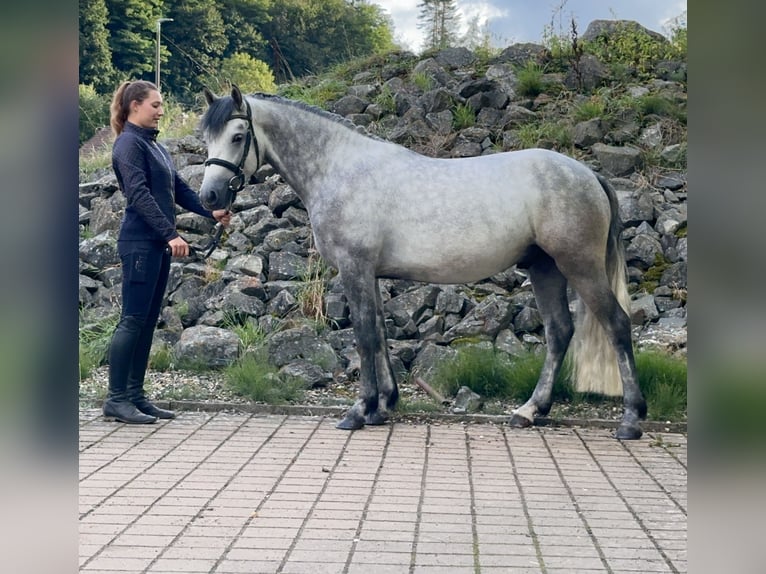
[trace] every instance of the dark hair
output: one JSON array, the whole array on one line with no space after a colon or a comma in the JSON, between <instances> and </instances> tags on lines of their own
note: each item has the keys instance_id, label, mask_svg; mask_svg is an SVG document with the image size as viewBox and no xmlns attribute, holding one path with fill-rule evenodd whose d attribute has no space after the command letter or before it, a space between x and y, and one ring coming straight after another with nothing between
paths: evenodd
<instances>
[{"instance_id":1,"label":"dark hair","mask_svg":"<svg viewBox=\"0 0 766 574\"><path fill-rule=\"evenodd\" d=\"M137 81L125 81L118 87L113 96L112 102L110 106L110 123L115 136L117 136L122 132L130 110L130 102L135 101L142 102L148 96L151 91L159 91L156 85L149 81L139 80Z\"/></svg>"}]
</instances>

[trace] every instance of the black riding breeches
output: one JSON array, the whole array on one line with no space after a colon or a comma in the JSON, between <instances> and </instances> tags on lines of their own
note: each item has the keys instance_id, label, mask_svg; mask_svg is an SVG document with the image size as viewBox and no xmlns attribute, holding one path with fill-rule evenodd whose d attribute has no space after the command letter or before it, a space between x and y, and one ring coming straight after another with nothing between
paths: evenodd
<instances>
[{"instance_id":1,"label":"black riding breeches","mask_svg":"<svg viewBox=\"0 0 766 574\"><path fill-rule=\"evenodd\" d=\"M119 241L118 246L123 271L121 319L114 333L109 352L109 394L111 399L116 400L133 399L143 395L143 382L148 362L154 332L161 310L169 274L171 256L166 250L166 244L160 242L138 241Z\"/></svg>"}]
</instances>

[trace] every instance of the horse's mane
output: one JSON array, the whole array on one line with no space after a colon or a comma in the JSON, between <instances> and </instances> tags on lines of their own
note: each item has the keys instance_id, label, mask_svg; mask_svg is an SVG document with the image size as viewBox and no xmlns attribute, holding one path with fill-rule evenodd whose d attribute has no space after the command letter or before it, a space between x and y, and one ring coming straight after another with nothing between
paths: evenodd
<instances>
[{"instance_id":1,"label":"horse's mane","mask_svg":"<svg viewBox=\"0 0 766 574\"><path fill-rule=\"evenodd\" d=\"M288 99L277 95L261 93L254 93L242 97L249 97L257 99L272 101L276 103L296 108L324 118L348 128L361 135L380 141L387 141L369 132L363 127L355 124L348 119L339 115L300 101ZM200 128L203 133L208 133L213 137L219 136L235 109L234 99L230 96L224 96L216 99L210 104L200 121Z\"/></svg>"}]
</instances>

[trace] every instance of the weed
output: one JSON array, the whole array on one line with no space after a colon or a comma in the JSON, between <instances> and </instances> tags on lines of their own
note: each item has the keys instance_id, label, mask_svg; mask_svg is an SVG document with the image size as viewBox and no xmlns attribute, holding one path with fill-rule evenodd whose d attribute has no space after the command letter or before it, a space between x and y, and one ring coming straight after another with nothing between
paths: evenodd
<instances>
[{"instance_id":1,"label":"weed","mask_svg":"<svg viewBox=\"0 0 766 574\"><path fill-rule=\"evenodd\" d=\"M301 311L305 317L322 325L326 325L328 321L324 306L324 297L326 290L326 284L332 270L322 259L317 251L312 250L308 259L308 263L296 296Z\"/></svg>"},{"instance_id":2,"label":"weed","mask_svg":"<svg viewBox=\"0 0 766 574\"><path fill-rule=\"evenodd\" d=\"M600 97L593 96L586 101L580 103L575 106L573 114L574 120L579 122L597 118L605 118L606 105Z\"/></svg>"},{"instance_id":3,"label":"weed","mask_svg":"<svg viewBox=\"0 0 766 574\"><path fill-rule=\"evenodd\" d=\"M413 72L410 79L415 86L421 91L426 92L433 88L433 80L429 75L424 72Z\"/></svg>"},{"instance_id":4,"label":"weed","mask_svg":"<svg viewBox=\"0 0 766 574\"><path fill-rule=\"evenodd\" d=\"M396 112L396 102L395 97L393 92L389 86L384 86L379 94L376 96L375 103L379 105L385 113L389 113L390 114Z\"/></svg>"},{"instance_id":5,"label":"weed","mask_svg":"<svg viewBox=\"0 0 766 574\"><path fill-rule=\"evenodd\" d=\"M154 351L149 358L149 368L156 371L170 371L174 366L174 358L172 348L168 345L163 345Z\"/></svg>"},{"instance_id":6,"label":"weed","mask_svg":"<svg viewBox=\"0 0 766 574\"><path fill-rule=\"evenodd\" d=\"M459 130L475 125L476 119L476 114L473 108L467 104L457 104L453 111L453 125L454 129Z\"/></svg>"},{"instance_id":7,"label":"weed","mask_svg":"<svg viewBox=\"0 0 766 574\"><path fill-rule=\"evenodd\" d=\"M517 71L517 91L520 95L534 97L545 91L546 86L543 78L544 72L544 68L540 65L530 60L525 66Z\"/></svg>"}]
</instances>

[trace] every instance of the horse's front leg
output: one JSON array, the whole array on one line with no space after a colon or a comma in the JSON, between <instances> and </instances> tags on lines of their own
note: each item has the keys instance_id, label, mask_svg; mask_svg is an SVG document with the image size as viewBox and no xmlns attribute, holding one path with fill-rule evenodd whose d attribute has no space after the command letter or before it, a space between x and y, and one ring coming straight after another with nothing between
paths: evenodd
<instances>
[{"instance_id":1,"label":"horse's front leg","mask_svg":"<svg viewBox=\"0 0 766 574\"><path fill-rule=\"evenodd\" d=\"M376 338L374 354L375 378L378 394L377 408L366 413L366 424L373 425L385 424L390 417L389 411L394 409L398 400L398 389L389 356L382 299L380 293L379 285L377 278L375 282Z\"/></svg>"},{"instance_id":2,"label":"horse's front leg","mask_svg":"<svg viewBox=\"0 0 766 574\"><path fill-rule=\"evenodd\" d=\"M335 428L353 431L364 426L371 414L378 411L379 397L376 373L376 351L379 347L377 298L376 296L377 282L371 269L365 270L352 266L345 266L341 271L341 278L348 303L360 361L360 389L358 399ZM370 420L374 424L376 420Z\"/></svg>"}]
</instances>

